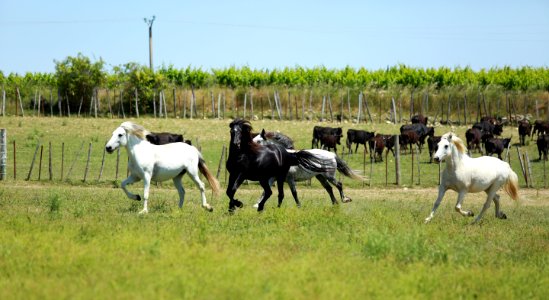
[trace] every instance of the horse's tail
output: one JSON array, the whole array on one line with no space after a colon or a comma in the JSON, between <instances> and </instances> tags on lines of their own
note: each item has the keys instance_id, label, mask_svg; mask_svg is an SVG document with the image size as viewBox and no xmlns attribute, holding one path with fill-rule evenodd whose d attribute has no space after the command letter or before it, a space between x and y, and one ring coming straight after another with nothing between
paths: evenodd
<instances>
[{"instance_id":1,"label":"horse's tail","mask_svg":"<svg viewBox=\"0 0 549 300\"><path fill-rule=\"evenodd\" d=\"M316 155L307 151L302 150L295 152L289 152L289 154L295 158L295 163L292 163L292 165L298 165L309 171L317 173L321 173L329 171L334 168L326 163L323 158Z\"/></svg>"},{"instance_id":2,"label":"horse's tail","mask_svg":"<svg viewBox=\"0 0 549 300\"><path fill-rule=\"evenodd\" d=\"M200 156L198 166L201 173L205 176L211 187L215 195L218 195L220 191L220 185L218 181L210 172L205 163L204 159Z\"/></svg>"},{"instance_id":3,"label":"horse's tail","mask_svg":"<svg viewBox=\"0 0 549 300\"><path fill-rule=\"evenodd\" d=\"M514 200L518 200L519 197L518 192L519 187L518 184L518 177L516 173L510 168L510 173L506 183L505 182L504 189L509 196Z\"/></svg>"},{"instance_id":4,"label":"horse's tail","mask_svg":"<svg viewBox=\"0 0 549 300\"><path fill-rule=\"evenodd\" d=\"M357 174L351 169L349 167L345 161L343 160L338 156L334 157L336 158L337 170L344 175L350 178L358 180L363 180L365 179L361 176Z\"/></svg>"}]
</instances>

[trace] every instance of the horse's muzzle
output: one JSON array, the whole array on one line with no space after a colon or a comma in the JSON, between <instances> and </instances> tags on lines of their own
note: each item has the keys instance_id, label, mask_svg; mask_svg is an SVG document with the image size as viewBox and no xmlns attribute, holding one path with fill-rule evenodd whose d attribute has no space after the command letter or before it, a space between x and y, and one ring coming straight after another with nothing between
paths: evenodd
<instances>
[{"instance_id":1,"label":"horse's muzzle","mask_svg":"<svg viewBox=\"0 0 549 300\"><path fill-rule=\"evenodd\" d=\"M106 146L105 149L109 154L113 153L114 152L114 148L110 146Z\"/></svg>"},{"instance_id":2,"label":"horse's muzzle","mask_svg":"<svg viewBox=\"0 0 549 300\"><path fill-rule=\"evenodd\" d=\"M439 164L441 162L440 158L436 157L433 158L433 159L435 163Z\"/></svg>"}]
</instances>

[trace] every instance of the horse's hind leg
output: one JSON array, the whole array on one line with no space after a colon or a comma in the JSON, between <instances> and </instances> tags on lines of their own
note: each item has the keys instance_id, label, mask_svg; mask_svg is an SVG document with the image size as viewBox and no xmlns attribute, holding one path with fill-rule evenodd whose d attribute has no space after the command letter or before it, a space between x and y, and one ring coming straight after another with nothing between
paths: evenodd
<instances>
[{"instance_id":1,"label":"horse's hind leg","mask_svg":"<svg viewBox=\"0 0 549 300\"><path fill-rule=\"evenodd\" d=\"M265 194L264 192L263 192L257 201L256 204L253 205L254 208L257 208L259 204L263 198ZM272 186L273 186L275 179L275 177L273 177L269 179L269 185Z\"/></svg>"},{"instance_id":2,"label":"horse's hind leg","mask_svg":"<svg viewBox=\"0 0 549 300\"><path fill-rule=\"evenodd\" d=\"M474 214L472 211L468 210L469 211L462 210L461 206L463 201L466 194L466 192L465 191L461 191L458 193L458 197L457 202L455 208L455 210L461 214L463 216L474 216Z\"/></svg>"},{"instance_id":3,"label":"horse's hind leg","mask_svg":"<svg viewBox=\"0 0 549 300\"><path fill-rule=\"evenodd\" d=\"M331 186L325 176L321 174L314 176L317 178L328 193L332 202L333 205L338 204L338 202L333 193L333 190Z\"/></svg>"},{"instance_id":4,"label":"horse's hind leg","mask_svg":"<svg viewBox=\"0 0 549 300\"><path fill-rule=\"evenodd\" d=\"M499 188L499 185L496 189L494 185L493 185L486 191L487 195L487 198L479 214L472 223L473 224L477 223L482 217L485 212L489 207L492 200L495 199L496 193Z\"/></svg>"},{"instance_id":5,"label":"horse's hind leg","mask_svg":"<svg viewBox=\"0 0 549 300\"><path fill-rule=\"evenodd\" d=\"M282 177L277 178L278 199L278 206L279 208L282 204L284 196L284 183L286 179L286 176ZM296 195L297 197L297 193L296 191ZM297 202L299 202L298 199Z\"/></svg>"},{"instance_id":6,"label":"horse's hind leg","mask_svg":"<svg viewBox=\"0 0 549 300\"><path fill-rule=\"evenodd\" d=\"M344 194L343 190L343 186L341 182L336 179L335 174L328 174L324 177L326 177L326 179L338 189L341 199L341 200L343 203L347 203L352 201L352 199Z\"/></svg>"},{"instance_id":7,"label":"horse's hind leg","mask_svg":"<svg viewBox=\"0 0 549 300\"><path fill-rule=\"evenodd\" d=\"M287 182L289 186L293 197L296 203L296 205L299 209L301 206L300 201L299 201L297 192L296 188L296 184L294 179L293 176L287 176L286 181ZM279 203L278 207L280 207L282 203L282 202L279 198Z\"/></svg>"},{"instance_id":8,"label":"horse's hind leg","mask_svg":"<svg viewBox=\"0 0 549 300\"><path fill-rule=\"evenodd\" d=\"M182 175L178 175L172 179L175 187L176 187L177 190L179 195L179 208L182 208L183 204L184 204L185 192L184 188L181 181L182 177Z\"/></svg>"},{"instance_id":9,"label":"horse's hind leg","mask_svg":"<svg viewBox=\"0 0 549 300\"><path fill-rule=\"evenodd\" d=\"M500 196L497 194L494 195L493 201L495 205L495 214L496 218L503 219L507 219L507 217L505 213L502 213L504 212L500 210L500 201L499 203Z\"/></svg>"},{"instance_id":10,"label":"horse's hind leg","mask_svg":"<svg viewBox=\"0 0 549 300\"><path fill-rule=\"evenodd\" d=\"M189 175L193 181L197 186L199 189L201 194L202 206L205 209L211 212L213 209L207 202L205 192L205 187L204 183L200 180L198 173L198 168L194 169L195 168L190 168L187 170Z\"/></svg>"}]
</instances>

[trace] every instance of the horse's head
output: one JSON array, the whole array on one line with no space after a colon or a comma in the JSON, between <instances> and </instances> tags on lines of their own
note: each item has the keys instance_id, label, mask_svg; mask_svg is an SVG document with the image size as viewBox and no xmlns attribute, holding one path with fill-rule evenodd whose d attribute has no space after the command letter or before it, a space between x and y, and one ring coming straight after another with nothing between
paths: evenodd
<instances>
[{"instance_id":1,"label":"horse's head","mask_svg":"<svg viewBox=\"0 0 549 300\"><path fill-rule=\"evenodd\" d=\"M440 141L437 146L438 148L436 152L433 157L434 161L437 163L443 162L447 158L452 156L452 146L456 147L456 150L460 153L466 153L466 148L462 140L453 133L450 132L443 135Z\"/></svg>"},{"instance_id":2,"label":"horse's head","mask_svg":"<svg viewBox=\"0 0 549 300\"><path fill-rule=\"evenodd\" d=\"M256 136L252 139L252 141L259 144L263 144L265 143L267 139L266 137L266 133L264 129L262 129L261 133Z\"/></svg>"},{"instance_id":3,"label":"horse's head","mask_svg":"<svg viewBox=\"0 0 549 300\"><path fill-rule=\"evenodd\" d=\"M105 146L105 148L108 153L112 153L113 152L117 149L122 146L126 146L128 140L127 137L127 132L122 126L117 128L113 131L112 136Z\"/></svg>"},{"instance_id":4,"label":"horse's head","mask_svg":"<svg viewBox=\"0 0 549 300\"><path fill-rule=\"evenodd\" d=\"M242 143L243 142L247 143L252 129L252 127L249 121L241 119L237 119L232 122L231 122L229 126L231 129L231 144L235 145L238 148L240 148Z\"/></svg>"}]
</instances>

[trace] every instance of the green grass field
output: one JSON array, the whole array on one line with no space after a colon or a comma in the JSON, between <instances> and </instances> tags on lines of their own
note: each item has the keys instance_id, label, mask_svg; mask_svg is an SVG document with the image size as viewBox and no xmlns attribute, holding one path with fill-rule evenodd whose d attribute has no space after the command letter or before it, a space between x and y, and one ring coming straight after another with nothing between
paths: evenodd
<instances>
[{"instance_id":1,"label":"green grass field","mask_svg":"<svg viewBox=\"0 0 549 300\"><path fill-rule=\"evenodd\" d=\"M389 162L389 184L385 187L385 163L373 164L373 175L365 183L344 179L345 189L354 202L332 206L327 195L317 182L299 184L298 189L303 206L297 209L287 188L284 206L278 210L274 198L267 203L265 212L259 214L251 208L261 192L257 184L242 185L236 196L247 205L232 216L227 213L228 200L224 194L207 200L216 208L211 214L200 208L198 190L186 178L187 199L182 210L177 208L177 193L169 182L151 188L149 215L137 215L143 203L127 199L118 184L125 176L125 152L121 153L120 176L115 180L116 154L107 156L103 177L98 181L103 145L122 120L99 119L17 118L0 118L0 128L7 128L10 150L15 139L17 146L17 179L13 180L12 155L8 155L8 178L0 184L0 299L31 299L94 298L281 299L445 298L544 299L549 292L549 190L521 188L520 201L514 202L502 192L502 208L510 219L496 220L492 206L479 225L469 226L471 220L460 216L453 208L457 194L449 191L431 224L422 224L435 199L438 167L427 163L428 157L425 151L420 157L421 184L411 180L411 159L409 154L402 157L402 186L394 186L394 162ZM139 123L152 130L182 132L200 146L210 168L215 174L223 145L229 145L228 120L169 120L139 119ZM310 132L316 123L256 121L252 123L256 129L280 130L295 138L298 148L310 147ZM38 169L36 165L30 181L24 181L38 140L44 145L52 142L53 181L48 180L46 146L44 150L41 180L37 179ZM60 150L65 142L65 176L82 142L86 145L68 180L60 181ZM344 128L361 128L386 133L397 132L399 126L387 124L361 125L342 124ZM484 194L468 194L463 207L478 212L484 200ZM369 161L363 166L363 154L344 156L354 169L370 171ZM543 185L543 163L533 161L536 188ZM89 142L92 148L88 179L82 183ZM521 177L515 149L510 155L513 168ZM516 128L506 128L504 135L517 137ZM130 190L142 193L142 184L135 184ZM457 127L456 132L462 136L467 127ZM533 157L535 145L525 147ZM451 129L437 128L437 136ZM222 169L220 180L223 186L224 173Z\"/></svg>"}]
</instances>

